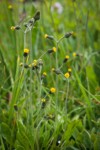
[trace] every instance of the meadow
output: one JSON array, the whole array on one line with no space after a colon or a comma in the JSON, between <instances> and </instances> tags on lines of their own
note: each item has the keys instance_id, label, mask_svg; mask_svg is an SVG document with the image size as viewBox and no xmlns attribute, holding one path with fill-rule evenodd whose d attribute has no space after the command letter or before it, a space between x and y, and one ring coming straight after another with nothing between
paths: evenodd
<instances>
[{"instance_id":1,"label":"meadow","mask_svg":"<svg viewBox=\"0 0 100 150\"><path fill-rule=\"evenodd\" d=\"M100 43L100 0L92 0L42 0L38 1L26 0L14 0L10 1L6 0L2 0L0 3L0 150L100 150Z\"/></svg>"}]
</instances>

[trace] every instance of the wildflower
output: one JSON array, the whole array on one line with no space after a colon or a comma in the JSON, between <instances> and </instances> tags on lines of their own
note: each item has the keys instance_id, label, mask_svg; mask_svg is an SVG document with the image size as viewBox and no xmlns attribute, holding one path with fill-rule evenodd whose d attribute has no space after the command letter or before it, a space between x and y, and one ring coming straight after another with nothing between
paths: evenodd
<instances>
[{"instance_id":1,"label":"wildflower","mask_svg":"<svg viewBox=\"0 0 100 150\"><path fill-rule=\"evenodd\" d=\"M27 56L29 53L29 49L25 48L24 51L24 55L23 53L24 57L28 57Z\"/></svg>"},{"instance_id":2,"label":"wildflower","mask_svg":"<svg viewBox=\"0 0 100 150\"><path fill-rule=\"evenodd\" d=\"M52 48L53 52L56 52L56 47L54 47Z\"/></svg>"},{"instance_id":3,"label":"wildflower","mask_svg":"<svg viewBox=\"0 0 100 150\"><path fill-rule=\"evenodd\" d=\"M70 68L68 68L69 75L71 76L72 69Z\"/></svg>"},{"instance_id":4,"label":"wildflower","mask_svg":"<svg viewBox=\"0 0 100 150\"><path fill-rule=\"evenodd\" d=\"M16 27L15 25L15 30L19 30L20 28L21 27L17 25Z\"/></svg>"},{"instance_id":5,"label":"wildflower","mask_svg":"<svg viewBox=\"0 0 100 150\"><path fill-rule=\"evenodd\" d=\"M48 34L45 34L44 37L47 38L48 38Z\"/></svg>"},{"instance_id":6,"label":"wildflower","mask_svg":"<svg viewBox=\"0 0 100 150\"><path fill-rule=\"evenodd\" d=\"M40 60L39 58L38 63L40 66L43 66L43 62L41 58Z\"/></svg>"},{"instance_id":7,"label":"wildflower","mask_svg":"<svg viewBox=\"0 0 100 150\"><path fill-rule=\"evenodd\" d=\"M56 47L51 48L53 49L48 50L48 53L51 53L56 52Z\"/></svg>"},{"instance_id":8,"label":"wildflower","mask_svg":"<svg viewBox=\"0 0 100 150\"><path fill-rule=\"evenodd\" d=\"M33 68L32 69L32 70L37 69L39 68L38 63L37 59L36 61L35 59L32 64L28 65Z\"/></svg>"},{"instance_id":9,"label":"wildflower","mask_svg":"<svg viewBox=\"0 0 100 150\"><path fill-rule=\"evenodd\" d=\"M73 36L73 32L70 32L66 33L64 37L67 38L69 38L72 34Z\"/></svg>"},{"instance_id":10,"label":"wildflower","mask_svg":"<svg viewBox=\"0 0 100 150\"><path fill-rule=\"evenodd\" d=\"M44 37L50 39L54 39L54 37L47 34L45 34Z\"/></svg>"},{"instance_id":11,"label":"wildflower","mask_svg":"<svg viewBox=\"0 0 100 150\"><path fill-rule=\"evenodd\" d=\"M15 26L11 26L11 30L14 31L15 30Z\"/></svg>"},{"instance_id":12,"label":"wildflower","mask_svg":"<svg viewBox=\"0 0 100 150\"><path fill-rule=\"evenodd\" d=\"M68 68L68 72L72 72L72 69L70 68Z\"/></svg>"},{"instance_id":13,"label":"wildflower","mask_svg":"<svg viewBox=\"0 0 100 150\"><path fill-rule=\"evenodd\" d=\"M44 71L41 77L41 79L45 78L47 75L46 71L45 73Z\"/></svg>"},{"instance_id":14,"label":"wildflower","mask_svg":"<svg viewBox=\"0 0 100 150\"><path fill-rule=\"evenodd\" d=\"M76 58L77 54L75 52L72 54L74 58L75 56Z\"/></svg>"},{"instance_id":15,"label":"wildflower","mask_svg":"<svg viewBox=\"0 0 100 150\"><path fill-rule=\"evenodd\" d=\"M11 30L14 31L15 30L19 30L20 28L20 26L11 26Z\"/></svg>"},{"instance_id":16,"label":"wildflower","mask_svg":"<svg viewBox=\"0 0 100 150\"><path fill-rule=\"evenodd\" d=\"M44 98L41 99L42 105L42 107L43 109L46 105L47 100Z\"/></svg>"},{"instance_id":17,"label":"wildflower","mask_svg":"<svg viewBox=\"0 0 100 150\"><path fill-rule=\"evenodd\" d=\"M13 9L12 5L8 5L8 9L10 10L14 10Z\"/></svg>"},{"instance_id":18,"label":"wildflower","mask_svg":"<svg viewBox=\"0 0 100 150\"><path fill-rule=\"evenodd\" d=\"M53 86L50 90L50 94L52 94L56 92L56 90Z\"/></svg>"},{"instance_id":19,"label":"wildflower","mask_svg":"<svg viewBox=\"0 0 100 150\"><path fill-rule=\"evenodd\" d=\"M28 64L20 63L20 66L24 66L24 68L29 68L29 65Z\"/></svg>"},{"instance_id":20,"label":"wildflower","mask_svg":"<svg viewBox=\"0 0 100 150\"><path fill-rule=\"evenodd\" d=\"M63 63L67 62L68 58L69 60L69 55L66 55L65 60L64 58Z\"/></svg>"},{"instance_id":21,"label":"wildflower","mask_svg":"<svg viewBox=\"0 0 100 150\"><path fill-rule=\"evenodd\" d=\"M58 69L52 68L52 71L56 73L57 75L61 74L61 71Z\"/></svg>"},{"instance_id":22,"label":"wildflower","mask_svg":"<svg viewBox=\"0 0 100 150\"><path fill-rule=\"evenodd\" d=\"M68 72L64 74L65 78L69 78L70 76L69 72Z\"/></svg>"}]
</instances>

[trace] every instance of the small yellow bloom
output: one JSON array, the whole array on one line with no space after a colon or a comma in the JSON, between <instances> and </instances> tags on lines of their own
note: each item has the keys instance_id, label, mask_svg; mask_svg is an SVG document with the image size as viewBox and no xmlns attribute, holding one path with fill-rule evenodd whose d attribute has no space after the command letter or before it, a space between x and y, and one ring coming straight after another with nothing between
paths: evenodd
<instances>
[{"instance_id":1,"label":"small yellow bloom","mask_svg":"<svg viewBox=\"0 0 100 150\"><path fill-rule=\"evenodd\" d=\"M53 73L55 70L55 68L52 68Z\"/></svg>"},{"instance_id":2,"label":"small yellow bloom","mask_svg":"<svg viewBox=\"0 0 100 150\"><path fill-rule=\"evenodd\" d=\"M68 68L68 72L72 72L72 69L70 68Z\"/></svg>"},{"instance_id":3,"label":"small yellow bloom","mask_svg":"<svg viewBox=\"0 0 100 150\"><path fill-rule=\"evenodd\" d=\"M56 50L56 47L54 47L52 48L53 52L56 52L57 48Z\"/></svg>"},{"instance_id":4,"label":"small yellow bloom","mask_svg":"<svg viewBox=\"0 0 100 150\"><path fill-rule=\"evenodd\" d=\"M44 74L42 75L47 76L47 73L45 72L42 73Z\"/></svg>"},{"instance_id":5,"label":"small yellow bloom","mask_svg":"<svg viewBox=\"0 0 100 150\"><path fill-rule=\"evenodd\" d=\"M69 59L69 55L65 55L67 56L64 58L68 60Z\"/></svg>"},{"instance_id":6,"label":"small yellow bloom","mask_svg":"<svg viewBox=\"0 0 100 150\"><path fill-rule=\"evenodd\" d=\"M45 100L47 99L43 98L42 97L41 102L45 103L47 101Z\"/></svg>"},{"instance_id":7,"label":"small yellow bloom","mask_svg":"<svg viewBox=\"0 0 100 150\"><path fill-rule=\"evenodd\" d=\"M24 57L26 57L29 53L29 49L25 48L24 51Z\"/></svg>"},{"instance_id":8,"label":"small yellow bloom","mask_svg":"<svg viewBox=\"0 0 100 150\"><path fill-rule=\"evenodd\" d=\"M74 51L73 56L74 57L78 56L77 55Z\"/></svg>"},{"instance_id":9,"label":"small yellow bloom","mask_svg":"<svg viewBox=\"0 0 100 150\"><path fill-rule=\"evenodd\" d=\"M69 72L68 72L64 74L65 78L69 78L70 76Z\"/></svg>"},{"instance_id":10,"label":"small yellow bloom","mask_svg":"<svg viewBox=\"0 0 100 150\"><path fill-rule=\"evenodd\" d=\"M55 93L56 91L56 89L52 87L50 90L50 93Z\"/></svg>"},{"instance_id":11,"label":"small yellow bloom","mask_svg":"<svg viewBox=\"0 0 100 150\"><path fill-rule=\"evenodd\" d=\"M8 9L12 10L13 6L12 8L12 5L8 5Z\"/></svg>"},{"instance_id":12,"label":"small yellow bloom","mask_svg":"<svg viewBox=\"0 0 100 150\"><path fill-rule=\"evenodd\" d=\"M11 26L11 30L14 31L16 27L15 26Z\"/></svg>"},{"instance_id":13,"label":"small yellow bloom","mask_svg":"<svg viewBox=\"0 0 100 150\"><path fill-rule=\"evenodd\" d=\"M48 34L45 34L44 37L47 38L48 38Z\"/></svg>"}]
</instances>

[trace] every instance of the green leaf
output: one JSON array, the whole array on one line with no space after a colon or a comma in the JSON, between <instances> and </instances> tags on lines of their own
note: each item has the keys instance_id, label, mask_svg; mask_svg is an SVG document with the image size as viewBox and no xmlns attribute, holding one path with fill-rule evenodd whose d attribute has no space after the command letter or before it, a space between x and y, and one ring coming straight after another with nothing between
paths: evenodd
<instances>
[{"instance_id":1,"label":"green leaf","mask_svg":"<svg viewBox=\"0 0 100 150\"><path fill-rule=\"evenodd\" d=\"M94 143L94 150L99 150L100 148L100 134L98 134Z\"/></svg>"},{"instance_id":2,"label":"green leaf","mask_svg":"<svg viewBox=\"0 0 100 150\"><path fill-rule=\"evenodd\" d=\"M2 123L0 129L1 135L10 145L11 143L11 130L7 124L6 123Z\"/></svg>"}]
</instances>

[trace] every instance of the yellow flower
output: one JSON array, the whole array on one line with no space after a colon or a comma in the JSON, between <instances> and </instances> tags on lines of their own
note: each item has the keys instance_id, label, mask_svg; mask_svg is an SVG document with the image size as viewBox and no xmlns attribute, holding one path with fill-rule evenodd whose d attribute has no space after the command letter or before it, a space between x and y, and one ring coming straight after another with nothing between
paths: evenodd
<instances>
[{"instance_id":1,"label":"yellow flower","mask_svg":"<svg viewBox=\"0 0 100 150\"><path fill-rule=\"evenodd\" d=\"M50 90L50 93L55 93L56 91L56 90L53 86Z\"/></svg>"},{"instance_id":2,"label":"yellow flower","mask_svg":"<svg viewBox=\"0 0 100 150\"><path fill-rule=\"evenodd\" d=\"M47 99L43 98L42 97L41 102L45 103L47 101L45 100Z\"/></svg>"},{"instance_id":3,"label":"yellow flower","mask_svg":"<svg viewBox=\"0 0 100 150\"><path fill-rule=\"evenodd\" d=\"M68 72L72 72L72 69L70 68L68 68Z\"/></svg>"},{"instance_id":4,"label":"yellow flower","mask_svg":"<svg viewBox=\"0 0 100 150\"><path fill-rule=\"evenodd\" d=\"M68 60L69 59L69 55L65 55L67 56L64 58Z\"/></svg>"},{"instance_id":5,"label":"yellow flower","mask_svg":"<svg viewBox=\"0 0 100 150\"><path fill-rule=\"evenodd\" d=\"M29 49L25 48L24 51L24 57L26 57L29 53Z\"/></svg>"},{"instance_id":6,"label":"yellow flower","mask_svg":"<svg viewBox=\"0 0 100 150\"><path fill-rule=\"evenodd\" d=\"M64 74L65 78L69 78L70 76L69 72L68 72Z\"/></svg>"},{"instance_id":7,"label":"yellow flower","mask_svg":"<svg viewBox=\"0 0 100 150\"><path fill-rule=\"evenodd\" d=\"M8 5L8 9L12 10L13 6L12 8L12 5Z\"/></svg>"},{"instance_id":8,"label":"yellow flower","mask_svg":"<svg viewBox=\"0 0 100 150\"><path fill-rule=\"evenodd\" d=\"M47 76L47 73L45 72L42 73L44 74L42 75Z\"/></svg>"},{"instance_id":9,"label":"yellow flower","mask_svg":"<svg viewBox=\"0 0 100 150\"><path fill-rule=\"evenodd\" d=\"M15 26L11 26L11 30L14 31L16 27Z\"/></svg>"},{"instance_id":10,"label":"yellow flower","mask_svg":"<svg viewBox=\"0 0 100 150\"><path fill-rule=\"evenodd\" d=\"M64 61L63 59L63 63L67 62L68 58L69 60L69 55L66 55Z\"/></svg>"},{"instance_id":11,"label":"yellow flower","mask_svg":"<svg viewBox=\"0 0 100 150\"><path fill-rule=\"evenodd\" d=\"M54 47L52 48L53 52L56 52L56 47Z\"/></svg>"},{"instance_id":12,"label":"yellow flower","mask_svg":"<svg viewBox=\"0 0 100 150\"><path fill-rule=\"evenodd\" d=\"M44 37L47 38L48 38L48 34L45 34Z\"/></svg>"},{"instance_id":13,"label":"yellow flower","mask_svg":"<svg viewBox=\"0 0 100 150\"><path fill-rule=\"evenodd\" d=\"M77 55L74 51L73 56L74 57L78 56Z\"/></svg>"}]
</instances>

